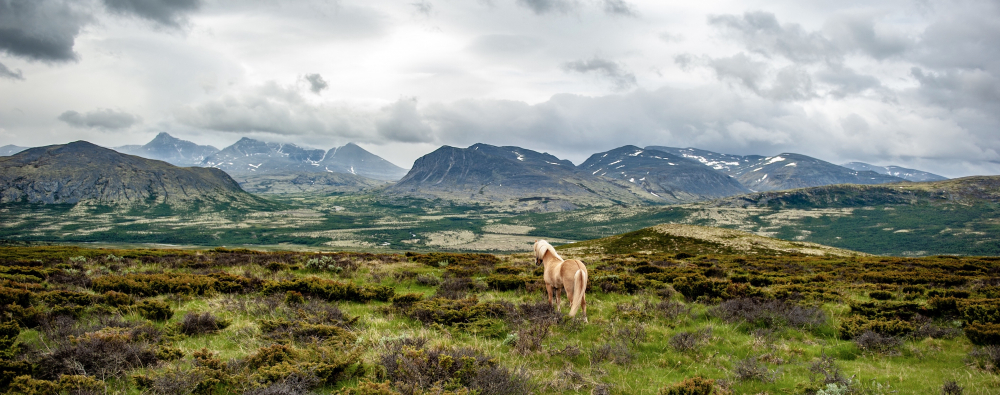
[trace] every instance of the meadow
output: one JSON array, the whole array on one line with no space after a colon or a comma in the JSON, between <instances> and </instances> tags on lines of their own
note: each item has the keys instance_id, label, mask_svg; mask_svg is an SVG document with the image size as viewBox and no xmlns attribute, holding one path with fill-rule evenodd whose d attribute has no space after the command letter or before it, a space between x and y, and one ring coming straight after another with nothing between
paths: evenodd
<instances>
[{"instance_id":1,"label":"meadow","mask_svg":"<svg viewBox=\"0 0 1000 395\"><path fill-rule=\"evenodd\" d=\"M306 394L743 394L960 394L990 394L1000 389L1000 258L940 256L922 258L816 255L758 248L749 253L697 238L657 235L640 231L611 238L561 246L565 258L582 258L590 267L587 322L548 307L541 282L541 270L529 255L431 252L390 253L262 251L220 248L208 250L104 249L57 246L0 247L0 386L14 394Z\"/></svg>"}]
</instances>

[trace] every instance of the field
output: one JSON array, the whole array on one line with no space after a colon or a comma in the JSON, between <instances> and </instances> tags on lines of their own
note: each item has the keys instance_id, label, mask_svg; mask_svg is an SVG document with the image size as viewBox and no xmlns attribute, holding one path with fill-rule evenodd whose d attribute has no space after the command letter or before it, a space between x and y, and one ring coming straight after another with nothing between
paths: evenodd
<instances>
[{"instance_id":1,"label":"field","mask_svg":"<svg viewBox=\"0 0 1000 395\"><path fill-rule=\"evenodd\" d=\"M743 200L664 206L624 206L584 208L557 212L521 212L488 205L408 198L394 198L371 193L280 195L258 195L260 203L253 207L231 206L211 207L65 205L0 204L0 243L38 243L115 245L213 247L248 247L278 250L342 250L380 252L431 251L466 251L508 253L528 250L535 239L544 238L558 244L606 237L664 223L691 224L742 230L792 241L811 242L874 254L902 256L961 255L1000 255L1000 205L993 197L956 201L941 199L927 193L893 196L874 187L858 192L856 186L835 186L813 191L786 193L747 206Z\"/></svg>"},{"instance_id":2,"label":"field","mask_svg":"<svg viewBox=\"0 0 1000 395\"><path fill-rule=\"evenodd\" d=\"M778 240L769 245L747 236L682 228L649 229L559 248L564 257L582 258L590 267L586 320L565 316L569 308L551 309L544 296L540 270L528 254L311 252L270 252L219 248L211 250L101 249L56 246L0 248L0 292L4 321L0 326L0 383L10 393L319 394L655 394L659 393L854 394L990 394L1000 392L1000 258L938 256L918 258L872 256Z\"/></svg>"}]
</instances>

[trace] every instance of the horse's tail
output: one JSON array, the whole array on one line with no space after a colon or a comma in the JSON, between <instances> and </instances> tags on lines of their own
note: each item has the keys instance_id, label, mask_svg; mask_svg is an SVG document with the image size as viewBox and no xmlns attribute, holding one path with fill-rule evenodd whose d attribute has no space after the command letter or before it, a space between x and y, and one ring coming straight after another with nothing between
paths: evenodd
<instances>
[{"instance_id":1,"label":"horse's tail","mask_svg":"<svg viewBox=\"0 0 1000 395\"><path fill-rule=\"evenodd\" d=\"M585 269L577 270L574 276L574 291L573 298L569 315L571 317L575 316L584 299L588 281L588 275Z\"/></svg>"}]
</instances>

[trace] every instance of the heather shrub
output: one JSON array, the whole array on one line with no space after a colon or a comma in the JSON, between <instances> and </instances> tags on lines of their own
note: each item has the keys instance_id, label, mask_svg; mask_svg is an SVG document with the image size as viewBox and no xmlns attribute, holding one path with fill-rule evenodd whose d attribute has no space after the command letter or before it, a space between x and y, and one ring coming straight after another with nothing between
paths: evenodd
<instances>
[{"instance_id":1,"label":"heather shrub","mask_svg":"<svg viewBox=\"0 0 1000 395\"><path fill-rule=\"evenodd\" d=\"M994 345L987 345L989 346L976 347L968 354L968 362L974 366L987 371L994 372L1000 372L1000 346Z\"/></svg>"},{"instance_id":2,"label":"heather shrub","mask_svg":"<svg viewBox=\"0 0 1000 395\"><path fill-rule=\"evenodd\" d=\"M694 351L702 344L710 339L712 331L711 328L704 328L697 331L688 331L680 332L671 337L668 344L677 351L680 352L689 352Z\"/></svg>"},{"instance_id":3,"label":"heather shrub","mask_svg":"<svg viewBox=\"0 0 1000 395\"><path fill-rule=\"evenodd\" d=\"M414 303L404 314L425 324L438 324L449 325L470 324L482 319L505 318L508 311L507 306L497 302L479 302L475 297L466 299L456 300L441 298L426 299Z\"/></svg>"},{"instance_id":4,"label":"heather shrub","mask_svg":"<svg viewBox=\"0 0 1000 395\"><path fill-rule=\"evenodd\" d=\"M439 277L429 274L420 274L416 276L415 280L417 284L425 286L437 286L441 283L441 279Z\"/></svg>"},{"instance_id":5,"label":"heather shrub","mask_svg":"<svg viewBox=\"0 0 1000 395\"><path fill-rule=\"evenodd\" d=\"M392 287L377 285L360 285L329 280L316 277L310 277L302 279L283 280L264 284L263 292L269 294L293 291L330 301L343 301L366 302L374 300L381 301L388 301L395 293Z\"/></svg>"},{"instance_id":6,"label":"heather shrub","mask_svg":"<svg viewBox=\"0 0 1000 395\"><path fill-rule=\"evenodd\" d=\"M132 305L134 301L130 295L124 293L113 291L106 291L102 296L102 302L109 306L116 307L120 307Z\"/></svg>"},{"instance_id":7,"label":"heather shrub","mask_svg":"<svg viewBox=\"0 0 1000 395\"><path fill-rule=\"evenodd\" d=\"M321 324L316 324L299 321L291 321L284 319L269 319L258 322L262 331L269 337L276 340L290 338L302 341L312 340L325 341L342 344L353 344L356 338L352 333L345 329L335 325Z\"/></svg>"},{"instance_id":8,"label":"heather shrub","mask_svg":"<svg viewBox=\"0 0 1000 395\"><path fill-rule=\"evenodd\" d=\"M706 379L699 376L697 377L689 378L669 386L660 388L657 395L718 395L722 392L717 388L715 380L711 379Z\"/></svg>"},{"instance_id":9,"label":"heather shrub","mask_svg":"<svg viewBox=\"0 0 1000 395\"><path fill-rule=\"evenodd\" d=\"M304 304L305 300L303 296L300 292L292 291L286 291L285 303L288 305L299 305Z\"/></svg>"},{"instance_id":10,"label":"heather shrub","mask_svg":"<svg viewBox=\"0 0 1000 395\"><path fill-rule=\"evenodd\" d=\"M162 274L135 274L102 276L93 280L91 286L94 291L101 293L109 291L115 291L137 296L154 296L172 293L196 295L204 295L208 292L212 291L218 282L215 278L209 276L178 273Z\"/></svg>"},{"instance_id":11,"label":"heather shrub","mask_svg":"<svg viewBox=\"0 0 1000 395\"><path fill-rule=\"evenodd\" d=\"M670 300L663 300L657 304L655 308L659 313L660 316L668 320L672 321L676 320L682 316L690 314L691 308L682 303Z\"/></svg>"},{"instance_id":12,"label":"heather shrub","mask_svg":"<svg viewBox=\"0 0 1000 395\"><path fill-rule=\"evenodd\" d=\"M164 321L170 319L174 313L170 306L165 302L154 300L144 300L134 306L139 315L147 319L155 321Z\"/></svg>"},{"instance_id":13,"label":"heather shrub","mask_svg":"<svg viewBox=\"0 0 1000 395\"><path fill-rule=\"evenodd\" d=\"M475 290L475 283L470 278L464 277L453 277L444 280L440 285L436 291L434 298L459 299L463 299L467 296L469 291Z\"/></svg>"},{"instance_id":14,"label":"heather shrub","mask_svg":"<svg viewBox=\"0 0 1000 395\"><path fill-rule=\"evenodd\" d=\"M506 274L494 274L485 278L485 281L489 288L498 291L508 291L520 289L524 289L526 286L526 282L527 278L518 275Z\"/></svg>"},{"instance_id":15,"label":"heather shrub","mask_svg":"<svg viewBox=\"0 0 1000 395\"><path fill-rule=\"evenodd\" d=\"M593 363L599 363L609 361L622 366L631 364L635 357L634 353L630 350L627 344L623 341L619 340L601 344L594 347L591 351L590 358Z\"/></svg>"},{"instance_id":16,"label":"heather shrub","mask_svg":"<svg viewBox=\"0 0 1000 395\"><path fill-rule=\"evenodd\" d=\"M1000 324L988 323L968 322L963 325L963 330L971 343L978 345L1000 345Z\"/></svg>"},{"instance_id":17,"label":"heather shrub","mask_svg":"<svg viewBox=\"0 0 1000 395\"><path fill-rule=\"evenodd\" d=\"M426 348L422 339L406 339L387 343L379 358L379 362L384 370L386 378L392 383L395 390L405 395L421 394L435 387L445 391L455 391L465 388L478 394L515 395L525 394L533 392L534 388L526 372L518 370L512 371L499 365L494 359L467 348Z\"/></svg>"},{"instance_id":18,"label":"heather shrub","mask_svg":"<svg viewBox=\"0 0 1000 395\"><path fill-rule=\"evenodd\" d=\"M190 335L213 333L217 332L229 326L229 322L225 320L220 319L208 312L200 314L194 313L187 313L179 324L180 331L185 334Z\"/></svg>"},{"instance_id":19,"label":"heather shrub","mask_svg":"<svg viewBox=\"0 0 1000 395\"><path fill-rule=\"evenodd\" d=\"M824 325L827 321L827 317L823 310L817 307L805 307L783 300L773 300L758 298L738 298L725 301L718 306L710 310L710 314L730 323L741 323L750 328L763 328L776 329L788 326L801 329L814 328Z\"/></svg>"},{"instance_id":20,"label":"heather shrub","mask_svg":"<svg viewBox=\"0 0 1000 395\"><path fill-rule=\"evenodd\" d=\"M409 308L415 303L420 301L424 299L424 295L419 293L408 293L406 294L398 294L394 296L391 300L392 305L394 308L404 310Z\"/></svg>"},{"instance_id":21,"label":"heather shrub","mask_svg":"<svg viewBox=\"0 0 1000 395\"><path fill-rule=\"evenodd\" d=\"M947 380L943 385L941 391L942 395L963 395L964 388L958 385L957 381L951 380Z\"/></svg>"},{"instance_id":22,"label":"heather shrub","mask_svg":"<svg viewBox=\"0 0 1000 395\"><path fill-rule=\"evenodd\" d=\"M141 327L129 328L115 328L109 327L96 332L87 333L72 340L66 339L52 339L59 342L47 352L39 356L36 362L38 377L44 379L55 379L63 375L84 374L100 379L119 377L129 370L153 365L157 362L155 339L149 339L150 333Z\"/></svg>"},{"instance_id":23,"label":"heather shrub","mask_svg":"<svg viewBox=\"0 0 1000 395\"><path fill-rule=\"evenodd\" d=\"M733 373L737 381L757 381L767 383L774 382L777 377L777 371L768 369L755 355L738 361L733 365Z\"/></svg>"},{"instance_id":24,"label":"heather shrub","mask_svg":"<svg viewBox=\"0 0 1000 395\"><path fill-rule=\"evenodd\" d=\"M916 329L912 323L896 319L889 319L879 318L871 319L861 316L851 316L842 321L839 328L840 338L845 340L849 340L854 338L865 332L869 331L888 336L900 337L908 335Z\"/></svg>"},{"instance_id":25,"label":"heather shrub","mask_svg":"<svg viewBox=\"0 0 1000 395\"><path fill-rule=\"evenodd\" d=\"M872 291L870 292L869 293L869 297L876 300L889 300L893 299L894 295L890 292L884 291Z\"/></svg>"},{"instance_id":26,"label":"heather shrub","mask_svg":"<svg viewBox=\"0 0 1000 395\"><path fill-rule=\"evenodd\" d=\"M902 345L902 341L897 337L885 335L869 330L863 332L852 340L860 350L867 352L882 354L896 354Z\"/></svg>"}]
</instances>

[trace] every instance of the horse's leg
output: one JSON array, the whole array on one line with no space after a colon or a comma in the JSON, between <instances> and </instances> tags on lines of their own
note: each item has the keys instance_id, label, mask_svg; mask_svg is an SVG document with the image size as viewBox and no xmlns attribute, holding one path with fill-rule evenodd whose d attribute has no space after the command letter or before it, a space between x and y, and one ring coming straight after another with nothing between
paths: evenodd
<instances>
[{"instance_id":1,"label":"horse's leg","mask_svg":"<svg viewBox=\"0 0 1000 395\"><path fill-rule=\"evenodd\" d=\"M550 307L553 305L553 288L550 284L546 283L546 286L545 284L548 300ZM556 295L557 299L558 297L558 292Z\"/></svg>"},{"instance_id":2,"label":"horse's leg","mask_svg":"<svg viewBox=\"0 0 1000 395\"><path fill-rule=\"evenodd\" d=\"M584 321L585 323L589 322L587 316L587 312L586 305L587 305L586 301L586 297L585 292L582 296L582 298L581 305L584 317Z\"/></svg>"}]
</instances>

